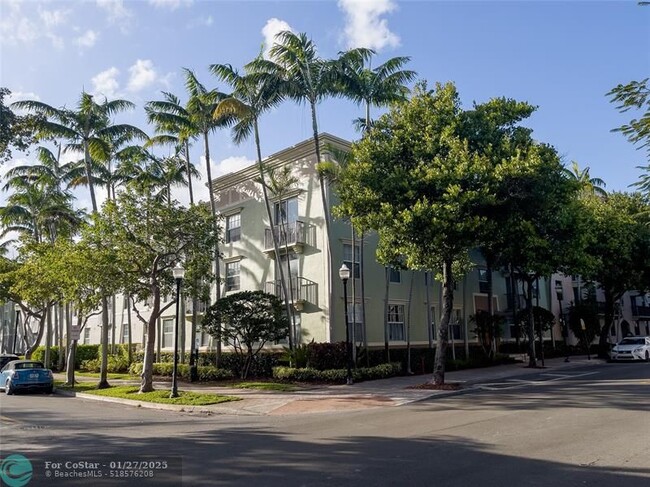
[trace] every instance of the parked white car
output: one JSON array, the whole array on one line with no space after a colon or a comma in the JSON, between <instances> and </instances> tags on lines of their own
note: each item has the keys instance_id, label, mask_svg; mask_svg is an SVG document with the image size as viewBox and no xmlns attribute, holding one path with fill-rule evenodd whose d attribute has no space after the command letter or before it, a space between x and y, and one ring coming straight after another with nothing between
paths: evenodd
<instances>
[{"instance_id":1,"label":"parked white car","mask_svg":"<svg viewBox=\"0 0 650 487\"><path fill-rule=\"evenodd\" d=\"M631 336L625 338L613 347L610 353L611 360L641 360L650 361L650 337L646 336Z\"/></svg>"}]
</instances>

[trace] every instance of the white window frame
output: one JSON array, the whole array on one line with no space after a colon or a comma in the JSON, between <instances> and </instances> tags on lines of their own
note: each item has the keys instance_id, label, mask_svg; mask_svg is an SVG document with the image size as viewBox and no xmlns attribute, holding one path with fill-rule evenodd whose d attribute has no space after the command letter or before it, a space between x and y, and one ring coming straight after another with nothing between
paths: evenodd
<instances>
[{"instance_id":1,"label":"white window frame","mask_svg":"<svg viewBox=\"0 0 650 487\"><path fill-rule=\"evenodd\" d=\"M166 318L162 320L161 331L162 339L161 348L171 348L175 345L173 344L174 336L174 318Z\"/></svg>"},{"instance_id":2,"label":"white window frame","mask_svg":"<svg viewBox=\"0 0 650 487\"><path fill-rule=\"evenodd\" d=\"M240 212L226 216L225 229L225 242L230 243L235 242L241 240L241 212ZM233 222L236 223L236 226L233 225Z\"/></svg>"},{"instance_id":3,"label":"white window frame","mask_svg":"<svg viewBox=\"0 0 650 487\"><path fill-rule=\"evenodd\" d=\"M346 267L352 271L352 243L343 243L343 262L346 266ZM354 267L354 272L350 274L356 279L360 279L360 268L361 248L359 244L355 244Z\"/></svg>"},{"instance_id":4,"label":"white window frame","mask_svg":"<svg viewBox=\"0 0 650 487\"><path fill-rule=\"evenodd\" d=\"M389 341L405 341L405 308L404 304L389 304L388 309L388 337ZM401 332L397 332L400 330L401 328Z\"/></svg>"},{"instance_id":5,"label":"white window frame","mask_svg":"<svg viewBox=\"0 0 650 487\"><path fill-rule=\"evenodd\" d=\"M241 285L240 276L241 270L240 261L238 260L236 261L228 262L225 264L226 270L225 274L226 276L226 291L236 291L240 289Z\"/></svg>"}]
</instances>

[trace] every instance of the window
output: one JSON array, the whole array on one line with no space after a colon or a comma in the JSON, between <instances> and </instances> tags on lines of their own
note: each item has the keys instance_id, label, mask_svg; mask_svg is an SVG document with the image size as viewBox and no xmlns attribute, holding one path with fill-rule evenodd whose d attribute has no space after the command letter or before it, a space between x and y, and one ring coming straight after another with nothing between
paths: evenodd
<instances>
[{"instance_id":1,"label":"window","mask_svg":"<svg viewBox=\"0 0 650 487\"><path fill-rule=\"evenodd\" d=\"M404 324L404 305L389 305L388 310L389 341L405 341Z\"/></svg>"},{"instance_id":2,"label":"window","mask_svg":"<svg viewBox=\"0 0 650 487\"><path fill-rule=\"evenodd\" d=\"M89 327L84 328L83 344L89 344L90 342L90 333L91 331Z\"/></svg>"},{"instance_id":3,"label":"window","mask_svg":"<svg viewBox=\"0 0 650 487\"><path fill-rule=\"evenodd\" d=\"M226 217L226 226L225 239L226 243L235 242L240 240L241 234L241 214L237 213Z\"/></svg>"},{"instance_id":4,"label":"window","mask_svg":"<svg viewBox=\"0 0 650 487\"><path fill-rule=\"evenodd\" d=\"M356 303L353 307L352 303L348 303L347 309L348 323L350 324L351 330L354 330L354 336L351 336L351 340L352 340L356 343L365 342L361 303Z\"/></svg>"},{"instance_id":5,"label":"window","mask_svg":"<svg viewBox=\"0 0 650 487\"><path fill-rule=\"evenodd\" d=\"M174 322L174 319L164 319L162 322L162 348L169 348L173 347Z\"/></svg>"},{"instance_id":6,"label":"window","mask_svg":"<svg viewBox=\"0 0 650 487\"><path fill-rule=\"evenodd\" d=\"M343 261L347 268L351 270L354 268L354 274L350 273L357 279L360 278L360 262L361 254L359 245L355 245L354 260L354 266L352 264L353 257L352 252L352 244L343 244Z\"/></svg>"},{"instance_id":7,"label":"window","mask_svg":"<svg viewBox=\"0 0 650 487\"><path fill-rule=\"evenodd\" d=\"M281 201L275 203L274 208L274 220L276 224L285 223L291 223L295 222L298 218L298 201L297 197L296 197Z\"/></svg>"},{"instance_id":8,"label":"window","mask_svg":"<svg viewBox=\"0 0 650 487\"><path fill-rule=\"evenodd\" d=\"M462 326L463 322L462 317L462 313L461 309L454 309L450 318L449 331L450 339L457 340L461 340L463 335L463 328Z\"/></svg>"},{"instance_id":9,"label":"window","mask_svg":"<svg viewBox=\"0 0 650 487\"><path fill-rule=\"evenodd\" d=\"M122 334L121 343L123 344L128 343L129 339L129 332L128 323L124 323L123 325L122 323Z\"/></svg>"},{"instance_id":10,"label":"window","mask_svg":"<svg viewBox=\"0 0 650 487\"><path fill-rule=\"evenodd\" d=\"M401 271L390 266L389 271L389 282L394 283L401 283Z\"/></svg>"},{"instance_id":11,"label":"window","mask_svg":"<svg viewBox=\"0 0 650 487\"><path fill-rule=\"evenodd\" d=\"M488 273L487 269L478 269L479 288L479 292L482 293L488 293L489 282L488 281Z\"/></svg>"},{"instance_id":12,"label":"window","mask_svg":"<svg viewBox=\"0 0 650 487\"><path fill-rule=\"evenodd\" d=\"M201 339L200 346L206 347L209 346L211 337L208 333L204 332L201 332Z\"/></svg>"},{"instance_id":13,"label":"window","mask_svg":"<svg viewBox=\"0 0 650 487\"><path fill-rule=\"evenodd\" d=\"M226 291L240 290L240 261L234 262L226 263Z\"/></svg>"}]
</instances>

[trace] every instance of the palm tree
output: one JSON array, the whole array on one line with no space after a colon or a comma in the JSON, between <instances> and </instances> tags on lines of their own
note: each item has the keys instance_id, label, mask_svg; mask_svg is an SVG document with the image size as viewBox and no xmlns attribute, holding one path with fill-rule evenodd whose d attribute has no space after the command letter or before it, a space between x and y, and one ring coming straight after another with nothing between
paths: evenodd
<instances>
[{"instance_id":1,"label":"palm tree","mask_svg":"<svg viewBox=\"0 0 650 487\"><path fill-rule=\"evenodd\" d=\"M288 317L293 317L292 321L295 329L295 318L292 311L283 269L280 263L280 256L279 245L269 198L264 165L262 161L259 131L259 118L262 114L278 105L284 99L282 79L271 73L265 73L263 69L263 59L259 56L244 67L245 73L241 74L230 65L216 64L210 66L211 72L220 79L228 83L233 89L232 95L219 103L215 112L215 116L219 117L230 114L236 118L237 122L233 127L233 140L238 144L249 138L252 132L255 139L259 177L262 190L279 272L281 285L285 299L286 312ZM293 350L293 337L294 331L290 330L289 337L289 348Z\"/></svg>"},{"instance_id":2,"label":"palm tree","mask_svg":"<svg viewBox=\"0 0 650 487\"><path fill-rule=\"evenodd\" d=\"M202 137L204 145L204 154L206 166L207 183L209 191L210 205L215 232L218 232L216 205L212 179L210 154L208 137L211 132L229 125L234 117L224 114L217 118L214 117L215 110L220 102L229 96L216 90L207 90L198 80L191 70L184 68L185 76L185 86L189 96L186 109L191 125L196 128L196 132ZM215 246L215 261L216 301L221 298L220 251L218 240ZM221 359L221 342L217 339L216 360L218 366Z\"/></svg>"},{"instance_id":3,"label":"palm tree","mask_svg":"<svg viewBox=\"0 0 650 487\"><path fill-rule=\"evenodd\" d=\"M367 49L355 49L340 53L337 67L339 72L336 83L338 94L364 106L365 116L358 125L362 126L364 135L372 125L371 114L371 107L380 107L405 100L410 91L406 84L414 80L418 74L414 71L401 69L410 61L410 57L405 56L392 58L374 69L371 66L371 59L374 51Z\"/></svg>"},{"instance_id":4,"label":"palm tree","mask_svg":"<svg viewBox=\"0 0 650 487\"><path fill-rule=\"evenodd\" d=\"M269 182L268 186L270 191L280 202L287 197L287 193L298 183L298 178L292 174L292 169L288 164L279 168L268 169ZM280 227L282 238L280 239L284 242L285 248L287 278L289 282L289 296L284 298L288 301L294 302L294 284L291 278L291 261L289 257L288 240L286 230L287 219L280 217ZM292 308L290 316L292 327L289 340L290 346L293 340L297 341L295 334L297 329L296 325L295 314ZM300 281L296 280L295 286L297 290ZM281 263L278 258L278 268L281 269ZM292 230L296 232L298 228Z\"/></svg>"},{"instance_id":5,"label":"palm tree","mask_svg":"<svg viewBox=\"0 0 650 487\"><path fill-rule=\"evenodd\" d=\"M156 135L150 139L151 145L171 145L175 147L178 153L182 153L185 159L190 205L194 204L192 178L197 172L192 170L193 166L190 157L190 142L199 135L197 128L192 122L190 115L177 96L168 92L162 92L164 100L160 101L151 101L146 104L145 109L149 122L156 126Z\"/></svg>"},{"instance_id":6,"label":"palm tree","mask_svg":"<svg viewBox=\"0 0 650 487\"><path fill-rule=\"evenodd\" d=\"M296 34L290 31L283 31L276 35L276 42L270 50L271 61L257 60L260 69L283 79L284 83L283 89L288 97L300 103L306 103L310 106L313 135L317 164L322 162L317 119L317 106L325 97L333 95L335 91L334 81L337 73L335 61L319 58L314 42L304 33ZM330 211L326 194L324 173L319 170L319 179L326 232L328 236L327 243L329 248L330 222Z\"/></svg>"},{"instance_id":7,"label":"palm tree","mask_svg":"<svg viewBox=\"0 0 650 487\"><path fill-rule=\"evenodd\" d=\"M31 100L15 102L12 107L28 110L44 117L39 126L38 138L48 138L55 137L68 140L64 149L82 153L86 179L89 189L93 214L98 212L98 207L95 195L94 175L92 169L92 157L100 159L110 152L106 140L114 140L118 137L128 134L142 134L146 139L146 134L136 127L126 124L111 124L111 118L114 114L136 107L133 103L120 99L109 101L105 99L103 103L97 103L92 95L82 92L76 111L64 108L56 108L41 102ZM102 299L102 347L100 377L98 388L105 388L109 386L107 379L108 351L108 305L107 298L105 295Z\"/></svg>"},{"instance_id":8,"label":"palm tree","mask_svg":"<svg viewBox=\"0 0 650 487\"><path fill-rule=\"evenodd\" d=\"M410 61L410 57L393 57L373 70L370 63L375 52L369 49L360 48L339 53L340 57L337 62L337 68L336 85L338 94L352 100L358 105L363 105L365 110L365 118L357 122L358 126L362 127L365 136L372 125L371 114L371 107L380 107L405 100L409 91L406 84L414 80L417 75L415 71L401 69ZM366 325L364 264L364 233L362 229L360 237L361 241L359 259L360 283L361 317L364 329ZM356 232L352 226L352 256L354 265L356 242ZM356 302L356 280L352 280L352 302Z\"/></svg>"},{"instance_id":9,"label":"palm tree","mask_svg":"<svg viewBox=\"0 0 650 487\"><path fill-rule=\"evenodd\" d=\"M606 196L607 192L603 189L606 187L606 183L600 178L592 178L589 173L590 167L580 170L578 163L576 161L572 161L571 168L564 167L563 171L566 177L576 182L579 185L581 194L593 194L602 197Z\"/></svg>"}]
</instances>

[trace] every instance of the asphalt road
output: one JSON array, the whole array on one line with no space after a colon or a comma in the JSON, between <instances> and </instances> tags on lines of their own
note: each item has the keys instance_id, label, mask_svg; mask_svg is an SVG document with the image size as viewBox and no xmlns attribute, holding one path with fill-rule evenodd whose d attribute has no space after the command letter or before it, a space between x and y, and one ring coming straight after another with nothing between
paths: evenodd
<instances>
[{"instance_id":1,"label":"asphalt road","mask_svg":"<svg viewBox=\"0 0 650 487\"><path fill-rule=\"evenodd\" d=\"M144 409L61 396L22 395L0 398L0 444L2 457L18 452L30 460L34 471L30 486L106 485L215 486L500 486L650 486L650 364L604 364L555 372L541 371L488 384L465 394L397 407L374 408L361 411L280 416L210 416ZM63 478L64 472L101 472L100 478ZM108 475L145 475L141 478L112 478ZM65 469L66 461L77 464Z\"/></svg>"}]
</instances>

